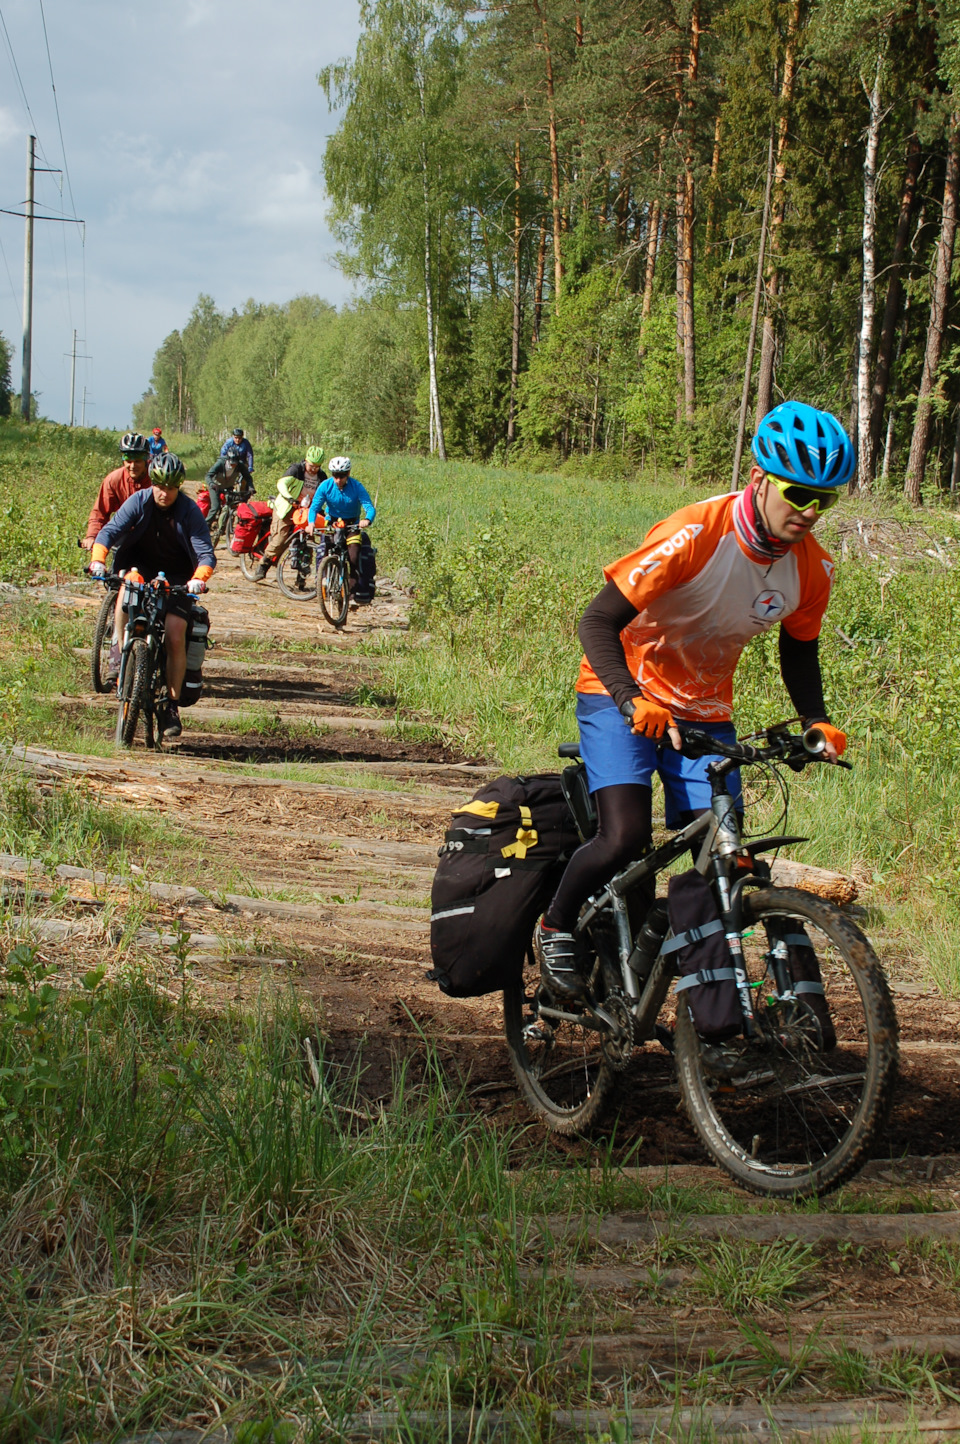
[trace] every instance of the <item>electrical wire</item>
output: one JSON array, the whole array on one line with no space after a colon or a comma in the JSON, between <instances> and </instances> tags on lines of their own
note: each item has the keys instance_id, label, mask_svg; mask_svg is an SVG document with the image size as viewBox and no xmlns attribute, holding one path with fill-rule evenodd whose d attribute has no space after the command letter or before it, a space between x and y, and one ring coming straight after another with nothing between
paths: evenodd
<instances>
[{"instance_id":1,"label":"electrical wire","mask_svg":"<svg viewBox=\"0 0 960 1444\"><path fill-rule=\"evenodd\" d=\"M24 107L34 133L36 133L37 127L32 114L23 84L15 54L3 14L0 9L0 26L4 37L9 60L19 88Z\"/></svg>"},{"instance_id":2,"label":"electrical wire","mask_svg":"<svg viewBox=\"0 0 960 1444\"><path fill-rule=\"evenodd\" d=\"M23 319L21 302L14 285L8 261L2 240L2 232L0 232L0 256L2 256L3 261L20 324L22 331Z\"/></svg>"}]
</instances>

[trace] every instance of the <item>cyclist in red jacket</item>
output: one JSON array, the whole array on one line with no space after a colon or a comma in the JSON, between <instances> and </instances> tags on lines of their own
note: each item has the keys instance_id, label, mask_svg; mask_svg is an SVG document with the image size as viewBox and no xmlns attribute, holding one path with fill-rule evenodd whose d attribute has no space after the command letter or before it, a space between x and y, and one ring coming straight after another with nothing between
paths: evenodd
<instances>
[{"instance_id":1,"label":"cyclist in red jacket","mask_svg":"<svg viewBox=\"0 0 960 1444\"><path fill-rule=\"evenodd\" d=\"M144 436L138 433L128 432L122 438L120 448L123 465L108 473L103 481L96 501L90 513L86 534L81 540L80 545L84 550L91 551L98 533L131 495L150 486L148 468L150 456L150 447Z\"/></svg>"}]
</instances>

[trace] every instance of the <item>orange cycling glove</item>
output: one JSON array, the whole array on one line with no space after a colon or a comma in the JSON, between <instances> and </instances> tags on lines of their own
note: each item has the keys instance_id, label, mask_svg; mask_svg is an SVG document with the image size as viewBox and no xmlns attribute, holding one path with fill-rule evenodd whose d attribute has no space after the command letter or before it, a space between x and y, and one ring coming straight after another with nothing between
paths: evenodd
<instances>
[{"instance_id":1,"label":"orange cycling glove","mask_svg":"<svg viewBox=\"0 0 960 1444\"><path fill-rule=\"evenodd\" d=\"M638 695L628 703L624 703L621 709L634 734L655 738L662 738L668 729L676 725L672 716L667 709Z\"/></svg>"},{"instance_id":2,"label":"orange cycling glove","mask_svg":"<svg viewBox=\"0 0 960 1444\"><path fill-rule=\"evenodd\" d=\"M818 721L812 725L823 734L826 740L835 750L838 757L842 755L847 745L847 739L846 734L826 721Z\"/></svg>"}]
</instances>

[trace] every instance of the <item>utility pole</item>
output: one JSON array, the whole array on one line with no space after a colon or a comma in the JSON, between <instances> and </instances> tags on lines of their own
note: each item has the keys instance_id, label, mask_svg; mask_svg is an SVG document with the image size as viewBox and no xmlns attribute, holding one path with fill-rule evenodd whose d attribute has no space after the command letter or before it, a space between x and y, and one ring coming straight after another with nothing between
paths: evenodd
<instances>
[{"instance_id":1,"label":"utility pole","mask_svg":"<svg viewBox=\"0 0 960 1444\"><path fill-rule=\"evenodd\" d=\"M21 415L24 420L30 420L33 281L35 154L36 138L32 135L28 136L27 165L26 232L25 237L22 366L21 391Z\"/></svg>"},{"instance_id":2,"label":"utility pole","mask_svg":"<svg viewBox=\"0 0 960 1444\"><path fill-rule=\"evenodd\" d=\"M61 215L35 215L35 177L36 173L61 174L58 168L36 167L36 137L31 134L28 138L27 156L25 212L0 207L0 213L18 216L23 215L25 223L23 326L21 393L21 415L24 420L30 419L31 393L34 229L35 219L78 225L85 235L85 222L78 217Z\"/></svg>"},{"instance_id":3,"label":"utility pole","mask_svg":"<svg viewBox=\"0 0 960 1444\"><path fill-rule=\"evenodd\" d=\"M93 359L84 353L77 353L77 332L74 328L72 352L63 354L71 356L71 375L69 421L70 426L74 426L75 408L76 359Z\"/></svg>"},{"instance_id":4,"label":"utility pole","mask_svg":"<svg viewBox=\"0 0 960 1444\"><path fill-rule=\"evenodd\" d=\"M85 415L86 409L87 389L84 385L82 393L81 424L81 427L85 427Z\"/></svg>"}]
</instances>

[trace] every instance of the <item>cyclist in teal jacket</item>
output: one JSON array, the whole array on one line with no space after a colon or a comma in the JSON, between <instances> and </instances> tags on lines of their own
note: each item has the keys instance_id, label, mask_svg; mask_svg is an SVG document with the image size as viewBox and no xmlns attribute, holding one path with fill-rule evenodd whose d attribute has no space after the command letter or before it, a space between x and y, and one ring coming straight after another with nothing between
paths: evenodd
<instances>
[{"instance_id":1,"label":"cyclist in teal jacket","mask_svg":"<svg viewBox=\"0 0 960 1444\"><path fill-rule=\"evenodd\" d=\"M308 514L308 534L313 536L317 516L321 510L330 522L343 522L347 531L346 540L349 565L349 590L352 606L356 605L353 599L358 580L358 566L364 531L370 526L376 515L375 505L363 485L350 475L350 457L333 457L330 463L331 477L317 486Z\"/></svg>"}]
</instances>

